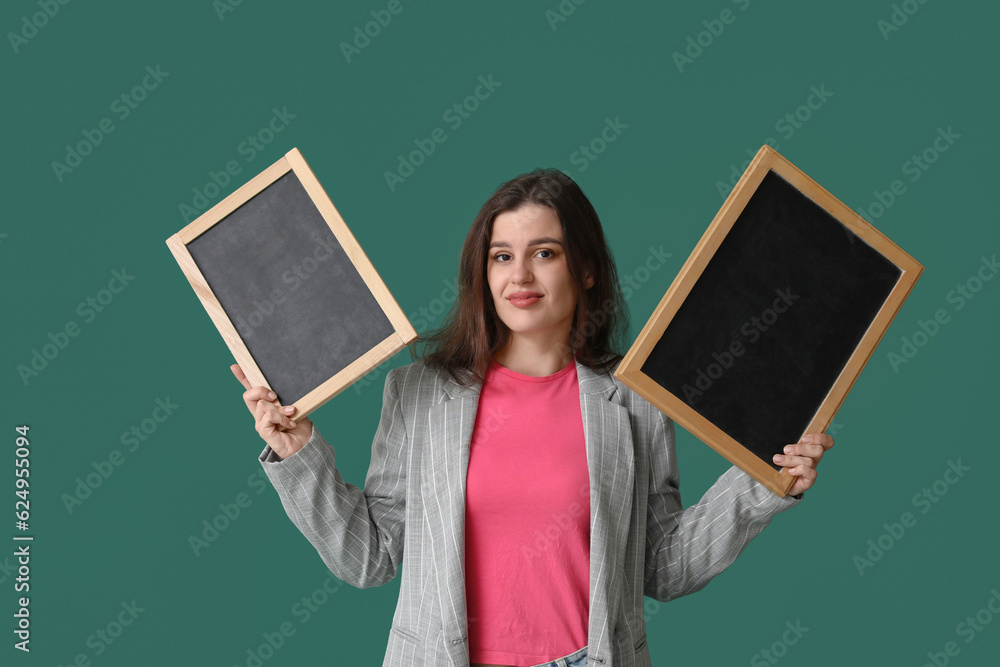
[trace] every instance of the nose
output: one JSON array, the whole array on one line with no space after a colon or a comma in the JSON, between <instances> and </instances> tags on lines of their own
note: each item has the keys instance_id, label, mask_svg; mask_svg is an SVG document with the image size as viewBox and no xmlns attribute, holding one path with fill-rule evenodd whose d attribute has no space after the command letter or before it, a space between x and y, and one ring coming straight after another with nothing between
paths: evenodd
<instances>
[{"instance_id":1,"label":"nose","mask_svg":"<svg viewBox=\"0 0 1000 667\"><path fill-rule=\"evenodd\" d=\"M520 257L515 259L511 277L511 281L516 284L519 284L531 282L533 277L530 270L529 259L522 255Z\"/></svg>"}]
</instances>

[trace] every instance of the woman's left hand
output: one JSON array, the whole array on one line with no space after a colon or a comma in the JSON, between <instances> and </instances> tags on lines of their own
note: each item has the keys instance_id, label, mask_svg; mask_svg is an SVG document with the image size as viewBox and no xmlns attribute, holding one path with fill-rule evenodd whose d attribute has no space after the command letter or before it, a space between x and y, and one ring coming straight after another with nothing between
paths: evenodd
<instances>
[{"instance_id":1,"label":"woman's left hand","mask_svg":"<svg viewBox=\"0 0 1000 667\"><path fill-rule=\"evenodd\" d=\"M832 437L827 434L805 434L797 444L784 446L784 454L776 454L773 459L776 464L782 465L784 470L796 478L787 495L797 495L812 487L817 477L816 467L826 451L833 447L834 441Z\"/></svg>"}]
</instances>

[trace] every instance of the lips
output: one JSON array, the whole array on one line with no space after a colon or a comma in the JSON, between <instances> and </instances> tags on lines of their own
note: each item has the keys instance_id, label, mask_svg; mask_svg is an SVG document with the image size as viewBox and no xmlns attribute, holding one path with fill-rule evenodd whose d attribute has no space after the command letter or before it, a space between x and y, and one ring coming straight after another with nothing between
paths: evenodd
<instances>
[{"instance_id":1,"label":"lips","mask_svg":"<svg viewBox=\"0 0 1000 667\"><path fill-rule=\"evenodd\" d=\"M512 294L507 297L509 302L513 305L522 308L527 307L539 301L542 295L534 292L520 292Z\"/></svg>"}]
</instances>

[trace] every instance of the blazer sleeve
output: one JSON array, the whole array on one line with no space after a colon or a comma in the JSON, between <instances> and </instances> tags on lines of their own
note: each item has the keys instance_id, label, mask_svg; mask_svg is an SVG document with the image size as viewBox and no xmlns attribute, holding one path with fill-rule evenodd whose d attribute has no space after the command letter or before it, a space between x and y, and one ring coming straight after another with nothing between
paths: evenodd
<instances>
[{"instance_id":1,"label":"blazer sleeve","mask_svg":"<svg viewBox=\"0 0 1000 667\"><path fill-rule=\"evenodd\" d=\"M259 458L263 469L274 487L289 518L315 548L332 573L344 582L359 588L378 586L391 581L396 575L402 559L405 519L407 439L400 403L395 368L386 376L380 420L372 445L371 461L363 490L344 480L335 465L335 449L322 437L314 423L311 437L303 448L286 459L281 459L267 445Z\"/></svg>"},{"instance_id":2,"label":"blazer sleeve","mask_svg":"<svg viewBox=\"0 0 1000 667\"><path fill-rule=\"evenodd\" d=\"M696 504L686 509L681 505L673 420L657 411L659 417L650 451L650 472L647 520L644 594L663 602L701 590L714 577L731 565L751 540L765 528L776 514L798 504L802 497L779 497L736 466L726 471Z\"/></svg>"}]
</instances>

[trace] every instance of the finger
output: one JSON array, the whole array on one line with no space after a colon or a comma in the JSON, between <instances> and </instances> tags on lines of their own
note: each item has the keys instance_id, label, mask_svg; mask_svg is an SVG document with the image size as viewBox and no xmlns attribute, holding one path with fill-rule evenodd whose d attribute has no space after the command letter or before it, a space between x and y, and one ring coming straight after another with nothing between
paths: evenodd
<instances>
[{"instance_id":1,"label":"finger","mask_svg":"<svg viewBox=\"0 0 1000 667\"><path fill-rule=\"evenodd\" d=\"M276 395L271 390L266 387L254 387L244 395L249 396L248 403L253 405L252 411L259 422L268 413L278 414L279 407Z\"/></svg>"},{"instance_id":2,"label":"finger","mask_svg":"<svg viewBox=\"0 0 1000 667\"><path fill-rule=\"evenodd\" d=\"M793 456L776 454L773 458L775 463L786 467L803 466L814 468L816 463L812 458L800 456Z\"/></svg>"},{"instance_id":3,"label":"finger","mask_svg":"<svg viewBox=\"0 0 1000 667\"><path fill-rule=\"evenodd\" d=\"M789 473L796 476L795 481L790 492L793 495L797 495L811 488L815 483L817 476L815 469L809 468L802 469L798 468L788 469ZM793 471L799 471L803 473L798 475Z\"/></svg>"},{"instance_id":4,"label":"finger","mask_svg":"<svg viewBox=\"0 0 1000 667\"><path fill-rule=\"evenodd\" d=\"M293 429L299 424L291 418L291 415L294 411L294 406L275 406L275 416L279 419L278 423L284 428L289 429Z\"/></svg>"},{"instance_id":5,"label":"finger","mask_svg":"<svg viewBox=\"0 0 1000 667\"><path fill-rule=\"evenodd\" d=\"M800 478L814 481L816 478L818 473L813 467L801 465L784 468L789 474Z\"/></svg>"},{"instance_id":6,"label":"finger","mask_svg":"<svg viewBox=\"0 0 1000 667\"><path fill-rule=\"evenodd\" d=\"M834 443L834 439L829 435L821 433L809 433L811 434L806 434L800 439L800 443L805 444L819 444L823 449L825 451L833 447Z\"/></svg>"},{"instance_id":7,"label":"finger","mask_svg":"<svg viewBox=\"0 0 1000 667\"><path fill-rule=\"evenodd\" d=\"M786 445L783 449L783 453L787 455L795 455L808 457L813 459L817 462L821 459L825 451L821 444L795 444L793 445Z\"/></svg>"},{"instance_id":8,"label":"finger","mask_svg":"<svg viewBox=\"0 0 1000 667\"><path fill-rule=\"evenodd\" d=\"M234 375L237 379L243 385L245 389L249 390L251 387L249 380L246 377L244 373L238 364L232 364L230 368Z\"/></svg>"},{"instance_id":9,"label":"finger","mask_svg":"<svg viewBox=\"0 0 1000 667\"><path fill-rule=\"evenodd\" d=\"M244 392L243 397L246 404L251 413L258 417L258 404L262 402L266 404L276 400L276 395L267 387L261 386L251 388Z\"/></svg>"},{"instance_id":10,"label":"finger","mask_svg":"<svg viewBox=\"0 0 1000 667\"><path fill-rule=\"evenodd\" d=\"M262 389L266 392L264 400L258 400L254 412L259 432L261 428L269 430L273 430L275 425L287 428L293 428L297 425L290 417L289 407L294 413L294 406L279 406L276 400L266 398L273 395L267 388L254 388L257 389Z\"/></svg>"},{"instance_id":11,"label":"finger","mask_svg":"<svg viewBox=\"0 0 1000 667\"><path fill-rule=\"evenodd\" d=\"M276 405L265 403L263 405L267 406L258 423L258 426L270 430L275 430L294 429L296 425L294 421L280 411Z\"/></svg>"}]
</instances>

